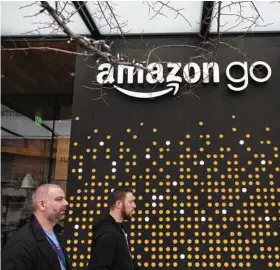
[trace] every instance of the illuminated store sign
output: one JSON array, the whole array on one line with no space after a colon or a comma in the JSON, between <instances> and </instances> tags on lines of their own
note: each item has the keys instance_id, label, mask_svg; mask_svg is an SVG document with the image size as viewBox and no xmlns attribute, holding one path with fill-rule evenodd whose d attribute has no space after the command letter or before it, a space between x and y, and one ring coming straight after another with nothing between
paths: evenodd
<instances>
[{"instance_id":1,"label":"illuminated store sign","mask_svg":"<svg viewBox=\"0 0 280 270\"><path fill-rule=\"evenodd\" d=\"M220 83L220 71L218 63L214 62L203 62L201 68L196 62L190 62L184 65L178 62L169 62L165 63L151 63L146 67L139 64L138 66L118 65L116 67L109 63L103 63L98 68L99 73L97 74L96 81L100 84L112 85L117 90L126 95L137 98L154 98L165 95L172 91L174 95L176 95L181 85L187 84L192 85L200 83L206 84L211 82L216 83ZM249 83L249 78L256 82L261 83L268 81L271 76L271 68L265 61L257 61L251 64L251 65L246 62L238 62L236 61L229 64L226 69L226 76L229 81L227 85L230 90L235 91L242 91L246 89ZM124 84L128 85L139 84L144 84L144 82L158 87L151 92L144 92L134 91L130 89L126 89L119 86ZM241 68L242 72L242 76L234 76L234 68ZM160 87L164 89L156 90ZM266 75L260 75L260 73L264 74Z\"/></svg>"}]
</instances>

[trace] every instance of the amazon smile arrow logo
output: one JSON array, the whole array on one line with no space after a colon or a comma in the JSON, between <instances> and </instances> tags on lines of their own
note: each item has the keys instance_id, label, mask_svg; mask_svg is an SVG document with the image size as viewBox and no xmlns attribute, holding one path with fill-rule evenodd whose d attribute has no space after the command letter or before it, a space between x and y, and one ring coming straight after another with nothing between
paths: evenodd
<instances>
[{"instance_id":1,"label":"amazon smile arrow logo","mask_svg":"<svg viewBox=\"0 0 280 270\"><path fill-rule=\"evenodd\" d=\"M176 95L179 89L179 84L177 83L169 83L167 86L168 88L164 90L152 92L139 92L127 90L115 85L113 87L122 93L129 96L137 98L142 98L146 99L159 97L165 95L170 92L174 91L174 95Z\"/></svg>"}]
</instances>

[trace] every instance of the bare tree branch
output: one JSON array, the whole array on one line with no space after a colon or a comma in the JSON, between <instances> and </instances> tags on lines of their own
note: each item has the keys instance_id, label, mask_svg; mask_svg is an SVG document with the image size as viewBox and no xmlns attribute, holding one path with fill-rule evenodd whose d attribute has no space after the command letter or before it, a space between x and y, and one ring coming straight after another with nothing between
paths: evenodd
<instances>
[{"instance_id":1,"label":"bare tree branch","mask_svg":"<svg viewBox=\"0 0 280 270\"><path fill-rule=\"evenodd\" d=\"M258 15L258 18L261 18L263 22L264 22L264 21L258 10L253 1L251 1L251 3Z\"/></svg>"},{"instance_id":2,"label":"bare tree branch","mask_svg":"<svg viewBox=\"0 0 280 270\"><path fill-rule=\"evenodd\" d=\"M38 3L38 1L34 2L30 4L25 5L20 7L19 9L22 9L33 6L33 5L37 5Z\"/></svg>"},{"instance_id":3,"label":"bare tree branch","mask_svg":"<svg viewBox=\"0 0 280 270\"><path fill-rule=\"evenodd\" d=\"M114 8L113 4L115 3L106 1L102 2L103 1L97 1L97 3L95 2L89 2L92 4L96 6L97 7L97 11L91 16L95 17L98 21L99 25L97 25L101 28L108 27L111 35L112 31L114 31L118 32L122 35L129 33L129 31L123 28L127 27L128 23L127 21L123 22L120 22L117 17L119 17ZM102 22L105 21L105 23Z\"/></svg>"},{"instance_id":4,"label":"bare tree branch","mask_svg":"<svg viewBox=\"0 0 280 270\"><path fill-rule=\"evenodd\" d=\"M118 28L120 31L123 38L124 38L124 33L122 27L121 27L119 22L118 21L114 12L113 11L111 5L107 2L109 1L105 1L105 2L109 9L116 23Z\"/></svg>"},{"instance_id":5,"label":"bare tree branch","mask_svg":"<svg viewBox=\"0 0 280 270\"><path fill-rule=\"evenodd\" d=\"M52 51L57 52L74 55L81 56L94 56L95 54L80 53L78 52L70 51L57 48L47 47L26 47L22 48L2 48L1 51L8 51L12 52L19 51L30 51L28 50L35 51Z\"/></svg>"},{"instance_id":6,"label":"bare tree branch","mask_svg":"<svg viewBox=\"0 0 280 270\"><path fill-rule=\"evenodd\" d=\"M163 13L164 8L168 8L167 9L172 11L175 12L175 16L174 19L178 18L176 17L181 17L190 25L188 26L192 26L188 19L182 14L182 10L184 10L183 8L179 9L175 8L171 6L170 1L166 2L160 1L152 2L154 1L146 1L147 6L148 4L149 10L149 15L151 10L152 10L156 13L149 19L151 20L155 18L156 16L160 15L166 17L167 17L167 15ZM156 6L159 5L159 7Z\"/></svg>"}]
</instances>

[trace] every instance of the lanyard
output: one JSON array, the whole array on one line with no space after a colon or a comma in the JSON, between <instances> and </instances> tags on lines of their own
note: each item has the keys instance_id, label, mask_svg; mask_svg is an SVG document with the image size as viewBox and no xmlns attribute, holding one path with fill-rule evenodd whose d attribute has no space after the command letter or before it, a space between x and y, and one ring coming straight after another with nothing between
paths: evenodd
<instances>
[{"instance_id":1,"label":"lanyard","mask_svg":"<svg viewBox=\"0 0 280 270\"><path fill-rule=\"evenodd\" d=\"M128 249L131 259L132 258L132 254L131 253L128 239L128 235L125 230L123 225L121 224L120 226L123 233L125 237Z\"/></svg>"},{"instance_id":2,"label":"lanyard","mask_svg":"<svg viewBox=\"0 0 280 270\"><path fill-rule=\"evenodd\" d=\"M66 269L66 262L65 257L61 248L57 247L57 246L53 241L47 234L46 236L47 238L55 251L56 252L60 262L62 262L64 269Z\"/></svg>"},{"instance_id":3,"label":"lanyard","mask_svg":"<svg viewBox=\"0 0 280 270\"><path fill-rule=\"evenodd\" d=\"M128 237L128 235L125 230L123 225L121 224L120 226L123 233L125 237L127 245L128 251L130 255L130 257L132 260L132 268L134 269L135 266L134 265L131 252L130 249Z\"/></svg>"}]
</instances>

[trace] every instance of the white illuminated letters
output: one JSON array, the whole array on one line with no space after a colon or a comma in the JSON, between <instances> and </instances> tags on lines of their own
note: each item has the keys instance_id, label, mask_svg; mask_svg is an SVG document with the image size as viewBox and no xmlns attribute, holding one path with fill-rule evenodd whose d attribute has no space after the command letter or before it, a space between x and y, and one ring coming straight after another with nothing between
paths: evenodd
<instances>
[{"instance_id":1,"label":"white illuminated letters","mask_svg":"<svg viewBox=\"0 0 280 270\"><path fill-rule=\"evenodd\" d=\"M249 75L248 73L248 66L247 62L241 63L243 62L234 62L229 64L226 70L226 75L229 81L233 83L238 83L238 84L242 83L243 85L239 86L235 86L231 84L227 84L227 85L231 90L236 91L242 91L246 89L248 85L249 81L249 76L250 74L251 79L255 81L260 83L265 82L271 77L272 72L270 66L266 63L262 61L259 61L255 62L251 65L249 70ZM254 70L257 66L261 66L266 68L267 73L266 77L262 78L255 77ZM236 66L238 66L242 68L243 72L243 76L239 79L235 78L231 75L231 69Z\"/></svg>"},{"instance_id":2,"label":"white illuminated letters","mask_svg":"<svg viewBox=\"0 0 280 270\"><path fill-rule=\"evenodd\" d=\"M170 93L170 92L176 95L184 78L186 83L191 84L199 83L200 79L202 83L207 84L211 82L218 83L220 82L220 72L218 63L214 62L203 62L201 68L197 63L193 62L186 63L185 65L179 62L169 62L165 63L151 63L144 67L142 64L130 65L117 65L115 68L112 64L106 63L101 64L98 68L99 73L97 75L96 79L99 84L111 84L115 83L114 88L126 95L138 98L155 98ZM249 67L247 62L240 62L236 61L229 64L226 69L226 76L229 81L227 85L230 90L239 92L245 90L248 86L250 77L254 82L263 83L268 81L272 73L271 67L265 61L256 61ZM154 90L151 92L138 92L122 88L120 85L127 84L142 84L146 82L149 84L158 84L157 86L163 88L160 90ZM241 68L241 76L236 75L235 68Z\"/></svg>"},{"instance_id":3,"label":"white illuminated letters","mask_svg":"<svg viewBox=\"0 0 280 270\"><path fill-rule=\"evenodd\" d=\"M230 89L234 91L241 91L247 88L248 84L248 71L247 62L241 63L243 62L234 62L230 64L229 64L226 70L226 75L228 79L232 82L237 83L243 83L243 85L239 87L236 87L231 84L227 84ZM238 79L232 77L230 71L232 67L236 67L234 66L240 66L243 70L243 77L242 77Z\"/></svg>"},{"instance_id":4,"label":"white illuminated letters","mask_svg":"<svg viewBox=\"0 0 280 270\"><path fill-rule=\"evenodd\" d=\"M111 84L115 81L114 78L114 69L111 64L107 63L103 63L98 67L98 71L102 71L97 75L97 79L96 79L99 84ZM107 78L104 78L105 77Z\"/></svg>"},{"instance_id":5,"label":"white illuminated letters","mask_svg":"<svg viewBox=\"0 0 280 270\"><path fill-rule=\"evenodd\" d=\"M166 82L180 82L181 84L182 80L182 77L177 75L181 68L182 64L183 63L175 63L169 62L168 64L167 62L167 67L171 69L171 70L168 75L166 79Z\"/></svg>"},{"instance_id":6,"label":"white illuminated letters","mask_svg":"<svg viewBox=\"0 0 280 270\"><path fill-rule=\"evenodd\" d=\"M134 69L136 69L132 66L118 65L118 78L117 80L118 84L123 84L124 82L124 73L126 70L127 74L127 82L128 84L132 84L133 82Z\"/></svg>"},{"instance_id":7,"label":"white illuminated letters","mask_svg":"<svg viewBox=\"0 0 280 270\"><path fill-rule=\"evenodd\" d=\"M209 62L211 63L203 63L203 83L209 83L211 75L210 74L209 70L212 70L212 75L214 84L219 82L219 66L218 64L214 62Z\"/></svg>"},{"instance_id":8,"label":"white illuminated letters","mask_svg":"<svg viewBox=\"0 0 280 270\"><path fill-rule=\"evenodd\" d=\"M158 63L152 63L148 65L147 69L151 71L147 73L146 77L146 81L151 84L160 83L162 83L164 81L163 74L163 68L162 64Z\"/></svg>"},{"instance_id":9,"label":"white illuminated letters","mask_svg":"<svg viewBox=\"0 0 280 270\"><path fill-rule=\"evenodd\" d=\"M269 65L265 62L261 61L256 61L258 62L253 63L251 66L249 71L250 73L251 78L255 81L261 83L265 82L271 77L272 71ZM262 66L266 68L267 72L267 73L266 77L262 78L260 78L256 77L254 73L254 68L257 66Z\"/></svg>"},{"instance_id":10,"label":"white illuminated letters","mask_svg":"<svg viewBox=\"0 0 280 270\"><path fill-rule=\"evenodd\" d=\"M187 64L186 64L184 68L183 73L184 78L186 81L187 82L191 84L196 83L198 82L201 76L201 70L198 64L194 63L195 62L191 62ZM194 74L192 77L190 74L190 70L192 69L194 70Z\"/></svg>"}]
</instances>

